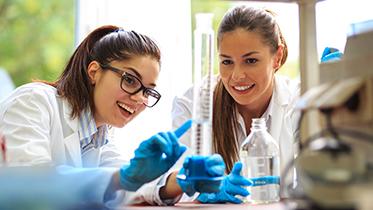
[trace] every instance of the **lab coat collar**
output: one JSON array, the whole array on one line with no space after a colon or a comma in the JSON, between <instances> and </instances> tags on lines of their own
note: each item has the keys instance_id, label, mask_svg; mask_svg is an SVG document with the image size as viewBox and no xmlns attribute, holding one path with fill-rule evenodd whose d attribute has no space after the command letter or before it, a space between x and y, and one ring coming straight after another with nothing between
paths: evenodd
<instances>
[{"instance_id":1,"label":"lab coat collar","mask_svg":"<svg viewBox=\"0 0 373 210\"><path fill-rule=\"evenodd\" d=\"M291 102L292 92L289 88L289 80L281 75L275 75L274 88L271 100L266 111L262 116L266 120L266 124L269 131L275 139L279 139L282 124L281 122L284 110L287 105ZM243 118L240 114L236 108L236 113L238 124L243 132L245 137L247 135Z\"/></svg>"},{"instance_id":2,"label":"lab coat collar","mask_svg":"<svg viewBox=\"0 0 373 210\"><path fill-rule=\"evenodd\" d=\"M271 122L269 128L271 135L277 142L280 137L283 124L282 122L284 118L284 113L287 106L291 101L292 93L290 89L289 88L289 84L288 84L290 80L284 77L279 75L275 75L275 82L272 100L271 102L272 104L273 102L272 107L277 107L276 109L272 109L270 114L271 116Z\"/></svg>"},{"instance_id":3,"label":"lab coat collar","mask_svg":"<svg viewBox=\"0 0 373 210\"><path fill-rule=\"evenodd\" d=\"M66 123L67 123L74 133L78 131L78 119L77 117L73 119L72 119L71 115L72 111L72 107L71 106L66 99L62 99L63 111L64 115L64 119L66 119Z\"/></svg>"},{"instance_id":4,"label":"lab coat collar","mask_svg":"<svg viewBox=\"0 0 373 210\"><path fill-rule=\"evenodd\" d=\"M70 132L66 131L64 133L64 143L70 160L72 164L76 167L81 167L82 165L81 150L79 138L78 127L78 119L77 117L73 119L71 117L72 108L71 107L67 100L63 98L62 100L62 104L65 122L71 128Z\"/></svg>"},{"instance_id":5,"label":"lab coat collar","mask_svg":"<svg viewBox=\"0 0 373 210\"><path fill-rule=\"evenodd\" d=\"M285 106L289 104L291 100L292 94L293 90L292 92L289 88L289 85L285 83L289 82L288 79L280 75L275 75L274 88L273 96L274 103L276 103L281 106Z\"/></svg>"}]
</instances>

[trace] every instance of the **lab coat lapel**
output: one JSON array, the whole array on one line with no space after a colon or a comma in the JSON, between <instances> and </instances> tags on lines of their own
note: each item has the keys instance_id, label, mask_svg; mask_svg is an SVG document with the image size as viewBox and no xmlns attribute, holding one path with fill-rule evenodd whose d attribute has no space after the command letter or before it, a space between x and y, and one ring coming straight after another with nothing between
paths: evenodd
<instances>
[{"instance_id":1,"label":"lab coat lapel","mask_svg":"<svg viewBox=\"0 0 373 210\"><path fill-rule=\"evenodd\" d=\"M73 133L73 134L69 136L64 139L65 146L66 152L67 150L67 155L69 158L72 164L77 167L81 167L82 165L81 152L78 133Z\"/></svg>"},{"instance_id":2,"label":"lab coat lapel","mask_svg":"<svg viewBox=\"0 0 373 210\"><path fill-rule=\"evenodd\" d=\"M78 127L78 120L77 118L73 119L72 120L70 116L71 114L71 108L67 101L65 100L64 99L63 104L64 118L66 121L67 126L71 129L70 132L66 133L67 134L64 139L65 148L67 155L67 156L70 160L71 164L77 167L82 167L81 151L79 138Z\"/></svg>"},{"instance_id":3,"label":"lab coat lapel","mask_svg":"<svg viewBox=\"0 0 373 210\"><path fill-rule=\"evenodd\" d=\"M280 138L283 124L285 109L289 102L288 91L285 87L281 80L276 77L275 78L275 86L273 100L274 105L272 110L271 117L271 122L270 129L272 137L276 140L278 144L280 144L279 140Z\"/></svg>"},{"instance_id":4,"label":"lab coat lapel","mask_svg":"<svg viewBox=\"0 0 373 210\"><path fill-rule=\"evenodd\" d=\"M283 122L282 124L283 118L284 108L280 106L278 108L277 106L275 110L274 108L272 115L271 116L271 122L270 129L272 137L276 140L278 144L280 143L279 141L281 133Z\"/></svg>"}]
</instances>

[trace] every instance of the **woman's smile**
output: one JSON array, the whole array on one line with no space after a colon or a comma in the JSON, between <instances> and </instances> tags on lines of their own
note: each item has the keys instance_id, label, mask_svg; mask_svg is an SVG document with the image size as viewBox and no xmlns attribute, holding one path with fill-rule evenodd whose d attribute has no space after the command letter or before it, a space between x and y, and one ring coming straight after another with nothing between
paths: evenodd
<instances>
[{"instance_id":1,"label":"woman's smile","mask_svg":"<svg viewBox=\"0 0 373 210\"><path fill-rule=\"evenodd\" d=\"M234 93L241 95L246 94L250 92L254 89L255 85L255 83L250 83L252 84L238 85L232 85L231 88L232 89Z\"/></svg>"},{"instance_id":2,"label":"woman's smile","mask_svg":"<svg viewBox=\"0 0 373 210\"><path fill-rule=\"evenodd\" d=\"M131 120L129 119L134 117L137 109L126 104L118 101L117 103L119 110L119 111L121 115L126 121Z\"/></svg>"}]
</instances>

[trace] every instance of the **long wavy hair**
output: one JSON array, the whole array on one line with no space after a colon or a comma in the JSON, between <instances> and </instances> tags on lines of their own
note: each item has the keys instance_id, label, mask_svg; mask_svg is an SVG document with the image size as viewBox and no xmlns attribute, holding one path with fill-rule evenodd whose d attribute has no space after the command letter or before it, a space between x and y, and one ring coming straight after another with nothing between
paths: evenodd
<instances>
[{"instance_id":1,"label":"long wavy hair","mask_svg":"<svg viewBox=\"0 0 373 210\"><path fill-rule=\"evenodd\" d=\"M239 29L243 29L249 32L253 32L258 33L261 37L263 42L270 47L272 54L276 53L280 44L284 44L283 55L280 67L284 64L287 58L288 53L287 44L275 19L273 11L243 6L239 6L232 9L225 14L219 26L217 38L218 47L224 33L230 32ZM235 101L225 88L220 78L214 90L213 123L213 150L222 156L226 164L228 173L230 172L234 164L239 158L239 142L236 129L238 126Z\"/></svg>"}]
</instances>

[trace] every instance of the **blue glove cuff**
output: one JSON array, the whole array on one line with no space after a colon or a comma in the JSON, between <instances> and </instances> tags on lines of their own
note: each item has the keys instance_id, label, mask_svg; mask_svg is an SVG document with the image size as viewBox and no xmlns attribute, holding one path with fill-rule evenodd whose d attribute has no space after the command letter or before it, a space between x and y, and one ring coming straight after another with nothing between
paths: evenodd
<instances>
[{"instance_id":1,"label":"blue glove cuff","mask_svg":"<svg viewBox=\"0 0 373 210\"><path fill-rule=\"evenodd\" d=\"M122 188L129 191L135 191L139 189L139 188L145 183L134 180L130 180L132 179L125 174L127 174L126 171L129 167L129 166L125 167L122 167L119 171L119 181Z\"/></svg>"},{"instance_id":2,"label":"blue glove cuff","mask_svg":"<svg viewBox=\"0 0 373 210\"><path fill-rule=\"evenodd\" d=\"M216 198L216 194L214 193L201 193L197 198L198 201L202 203L219 203L217 199ZM222 201L221 203L223 203Z\"/></svg>"},{"instance_id":3,"label":"blue glove cuff","mask_svg":"<svg viewBox=\"0 0 373 210\"><path fill-rule=\"evenodd\" d=\"M185 175L184 168L182 168L178 174L176 178L177 178L177 182L180 187L181 187L182 191L186 193L189 196L193 196L195 194L196 190L194 188L194 184L190 183L190 181L186 181L186 177Z\"/></svg>"},{"instance_id":4,"label":"blue glove cuff","mask_svg":"<svg viewBox=\"0 0 373 210\"><path fill-rule=\"evenodd\" d=\"M321 62L327 62L331 61L340 60L343 55L338 49L329 47L326 47L323 52L321 59Z\"/></svg>"}]
</instances>

